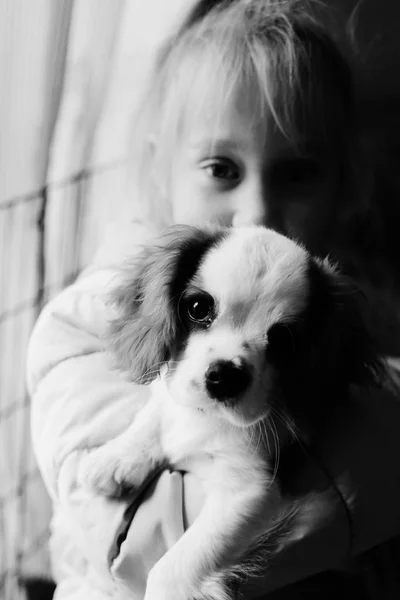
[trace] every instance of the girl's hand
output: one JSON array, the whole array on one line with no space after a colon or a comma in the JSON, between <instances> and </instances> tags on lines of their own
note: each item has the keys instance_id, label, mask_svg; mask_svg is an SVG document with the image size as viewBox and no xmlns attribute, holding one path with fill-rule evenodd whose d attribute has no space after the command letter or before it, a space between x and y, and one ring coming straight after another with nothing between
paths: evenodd
<instances>
[{"instance_id":1,"label":"girl's hand","mask_svg":"<svg viewBox=\"0 0 400 600\"><path fill-rule=\"evenodd\" d=\"M145 589L147 574L153 566L195 520L202 509L204 498L201 482L191 473L182 474L178 472L170 473L166 471L150 486L135 513L120 551L111 568L114 577L130 589L134 598L140 598ZM315 490L311 502L312 510L304 512L310 517L303 521L301 530L296 532L296 539L283 546L263 578L259 578L249 581L244 590L246 599L257 598L269 591L286 585L339 562L348 549L348 537L346 516L340 500L323 473L315 465L310 464L299 479L304 487L304 507L310 503L309 487Z\"/></svg>"}]
</instances>

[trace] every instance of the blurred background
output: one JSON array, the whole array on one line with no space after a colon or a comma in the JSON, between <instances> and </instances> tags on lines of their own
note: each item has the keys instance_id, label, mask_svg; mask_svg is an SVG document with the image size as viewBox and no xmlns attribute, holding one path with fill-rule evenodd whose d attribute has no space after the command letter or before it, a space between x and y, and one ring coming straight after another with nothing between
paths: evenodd
<instances>
[{"instance_id":1,"label":"blurred background","mask_svg":"<svg viewBox=\"0 0 400 600\"><path fill-rule=\"evenodd\" d=\"M72 280L91 259L102 238L106 225L123 203L117 200L124 195L125 164L130 124L154 52L179 14L190 6L193 0L0 0L0 600L19 600L28 597L23 581L35 576L51 578L47 544L49 529L50 505L30 448L29 401L25 386L25 352L31 329L44 303ZM331 0L330 5L353 17L356 44L362 60L357 76L358 110L366 142L379 154L396 164L400 151L400 0ZM395 542L371 553L362 584L364 597L382 600L399 598L400 550ZM46 597L36 588L35 600Z\"/></svg>"}]
</instances>

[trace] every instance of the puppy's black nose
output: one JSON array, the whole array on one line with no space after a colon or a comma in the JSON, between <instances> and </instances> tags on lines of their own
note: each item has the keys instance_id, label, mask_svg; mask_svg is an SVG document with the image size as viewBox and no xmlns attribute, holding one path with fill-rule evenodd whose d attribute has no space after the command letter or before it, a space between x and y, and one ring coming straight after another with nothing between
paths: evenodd
<instances>
[{"instance_id":1,"label":"puppy's black nose","mask_svg":"<svg viewBox=\"0 0 400 600\"><path fill-rule=\"evenodd\" d=\"M219 401L230 400L234 399L247 388L251 380L251 375L248 366L244 364L238 365L232 361L226 360L218 360L210 364L205 374L206 389L211 397Z\"/></svg>"}]
</instances>

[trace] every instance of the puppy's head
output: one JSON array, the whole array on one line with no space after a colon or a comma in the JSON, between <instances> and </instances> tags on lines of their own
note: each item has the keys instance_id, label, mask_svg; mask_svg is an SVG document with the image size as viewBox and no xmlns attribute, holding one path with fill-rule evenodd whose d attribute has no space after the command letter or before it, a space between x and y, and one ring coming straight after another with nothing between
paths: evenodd
<instances>
[{"instance_id":1,"label":"puppy's head","mask_svg":"<svg viewBox=\"0 0 400 600\"><path fill-rule=\"evenodd\" d=\"M212 411L238 425L250 425L267 416L270 411L283 405L295 419L309 419L324 413L335 399L343 396L351 383L365 383L371 380L377 362L359 309L357 292L328 262L314 259L299 245L274 231L262 228L203 230L183 226L171 228L151 245L145 247L135 263L126 268L127 277L114 294L118 315L111 327L111 340L121 367L129 372L132 379L142 383L151 381L158 375L163 365L169 364L165 379L176 402L206 411Z\"/></svg>"}]
</instances>

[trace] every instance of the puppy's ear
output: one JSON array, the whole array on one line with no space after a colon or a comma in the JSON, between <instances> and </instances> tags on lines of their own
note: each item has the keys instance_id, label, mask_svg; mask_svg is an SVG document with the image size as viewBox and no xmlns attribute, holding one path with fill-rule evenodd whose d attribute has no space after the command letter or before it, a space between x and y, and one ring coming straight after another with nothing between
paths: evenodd
<instances>
[{"instance_id":1,"label":"puppy's ear","mask_svg":"<svg viewBox=\"0 0 400 600\"><path fill-rule=\"evenodd\" d=\"M195 273L202 258L215 240L215 234L187 226L175 226L167 229L165 233L143 247L137 256L126 264L121 275L121 282L112 294L111 300L115 306L117 316L110 324L109 339L119 367L128 372L131 378L139 383L147 383L155 379L164 363L177 354L184 341L187 334L179 318L179 301L188 282Z\"/></svg>"},{"instance_id":2,"label":"puppy's ear","mask_svg":"<svg viewBox=\"0 0 400 600\"><path fill-rule=\"evenodd\" d=\"M329 361L327 369L337 381L341 385L347 387L351 384L367 385L378 382L382 375L383 366L377 352L376 346L369 330L367 314L368 309L365 298L353 280L343 274L327 260L312 259L310 272L312 292L311 309L316 327L319 331L320 342L322 347L319 349L321 360Z\"/></svg>"}]
</instances>

